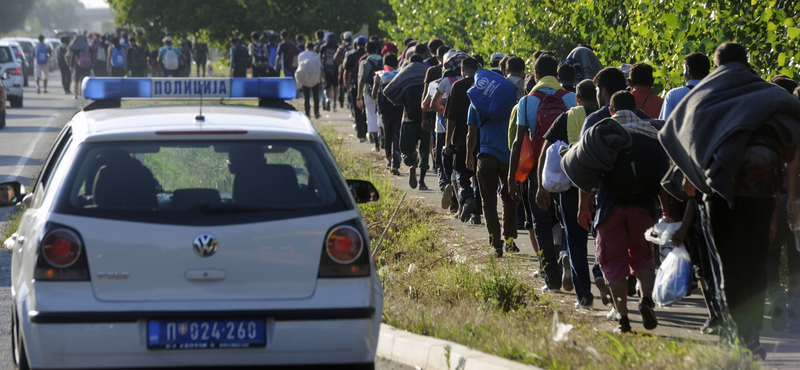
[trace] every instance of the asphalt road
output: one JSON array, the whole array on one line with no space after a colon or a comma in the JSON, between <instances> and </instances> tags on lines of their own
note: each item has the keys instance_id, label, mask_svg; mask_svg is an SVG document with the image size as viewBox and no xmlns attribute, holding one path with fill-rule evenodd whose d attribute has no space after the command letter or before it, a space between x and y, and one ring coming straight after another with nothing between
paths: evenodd
<instances>
[{"instance_id":1,"label":"asphalt road","mask_svg":"<svg viewBox=\"0 0 800 370\"><path fill-rule=\"evenodd\" d=\"M83 100L74 100L71 95L66 95L60 85L60 76L57 71L50 74L49 94L36 94L35 82L31 79L30 86L24 90L24 108L7 108L7 126L0 131L0 182L18 181L27 186L34 180L60 130L84 102ZM0 250L0 369L12 369L12 361L10 345L10 321L11 301L10 292L11 254ZM376 370L414 370L414 368L382 359L376 359ZM4 231L6 226L6 213L11 211L11 207L0 207L0 232Z\"/></svg>"}]
</instances>

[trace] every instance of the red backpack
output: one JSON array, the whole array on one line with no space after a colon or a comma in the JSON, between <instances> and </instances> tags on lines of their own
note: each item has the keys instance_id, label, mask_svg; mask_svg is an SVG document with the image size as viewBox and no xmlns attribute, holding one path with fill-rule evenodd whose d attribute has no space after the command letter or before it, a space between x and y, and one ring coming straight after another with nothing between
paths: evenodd
<instances>
[{"instance_id":1,"label":"red backpack","mask_svg":"<svg viewBox=\"0 0 800 370\"><path fill-rule=\"evenodd\" d=\"M552 95L537 91L531 94L540 100L536 117L536 126L531 131L530 135L526 136L526 140L522 144L518 165L515 174L515 178L519 181L525 181L535 166L541 153L545 141L544 136L558 117L560 115L568 110L563 100L563 96L569 92L565 90L559 90ZM521 106L517 109L526 109Z\"/></svg>"}]
</instances>

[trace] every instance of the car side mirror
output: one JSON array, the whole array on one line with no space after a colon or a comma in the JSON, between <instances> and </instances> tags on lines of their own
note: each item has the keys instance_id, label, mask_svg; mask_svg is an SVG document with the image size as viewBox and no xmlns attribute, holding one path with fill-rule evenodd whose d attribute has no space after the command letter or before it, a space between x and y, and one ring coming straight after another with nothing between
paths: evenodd
<instances>
[{"instance_id":1,"label":"car side mirror","mask_svg":"<svg viewBox=\"0 0 800 370\"><path fill-rule=\"evenodd\" d=\"M357 203L365 203L378 201L380 198L378 191L372 183L368 181L362 180L350 180L346 180L353 198L355 199Z\"/></svg>"},{"instance_id":2,"label":"car side mirror","mask_svg":"<svg viewBox=\"0 0 800 370\"><path fill-rule=\"evenodd\" d=\"M15 205L21 201L25 194L24 195L25 190L23 185L16 181L12 182L0 183L0 206L4 206Z\"/></svg>"}]
</instances>

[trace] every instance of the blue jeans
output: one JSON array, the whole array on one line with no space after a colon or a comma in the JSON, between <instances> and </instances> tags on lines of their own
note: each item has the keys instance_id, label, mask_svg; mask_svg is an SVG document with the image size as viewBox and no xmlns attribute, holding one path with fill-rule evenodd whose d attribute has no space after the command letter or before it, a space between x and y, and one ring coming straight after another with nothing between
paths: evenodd
<instances>
[{"instance_id":1,"label":"blue jeans","mask_svg":"<svg viewBox=\"0 0 800 370\"><path fill-rule=\"evenodd\" d=\"M540 264L544 266L546 285L552 289L560 289L562 284L559 268L558 261L559 250L557 250L554 244L553 238L554 212L552 207L557 207L554 201L548 210L544 210L536 204L536 196L538 189L538 181L531 179L529 187L529 199L533 220L534 232L540 249L541 259Z\"/></svg>"},{"instance_id":2,"label":"blue jeans","mask_svg":"<svg viewBox=\"0 0 800 370\"><path fill-rule=\"evenodd\" d=\"M567 246L567 250L571 266L573 283L579 301L585 298L592 300L591 283L589 275L587 243L588 239L588 231L583 228L577 221L577 217L579 209L578 189L573 187L568 190L559 194L560 200L559 206L565 231L566 237L564 241Z\"/></svg>"}]
</instances>

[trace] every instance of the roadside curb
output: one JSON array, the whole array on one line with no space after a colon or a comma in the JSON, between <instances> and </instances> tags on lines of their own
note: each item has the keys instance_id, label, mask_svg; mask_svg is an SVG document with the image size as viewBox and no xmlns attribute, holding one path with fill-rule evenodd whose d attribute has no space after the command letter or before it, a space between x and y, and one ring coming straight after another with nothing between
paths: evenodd
<instances>
[{"instance_id":1,"label":"roadside curb","mask_svg":"<svg viewBox=\"0 0 800 370\"><path fill-rule=\"evenodd\" d=\"M426 370L500 370L507 369L511 370L524 369L530 370L542 368L526 365L472 349L457 343L416 334L385 324L381 324L376 356L392 361Z\"/></svg>"}]
</instances>

